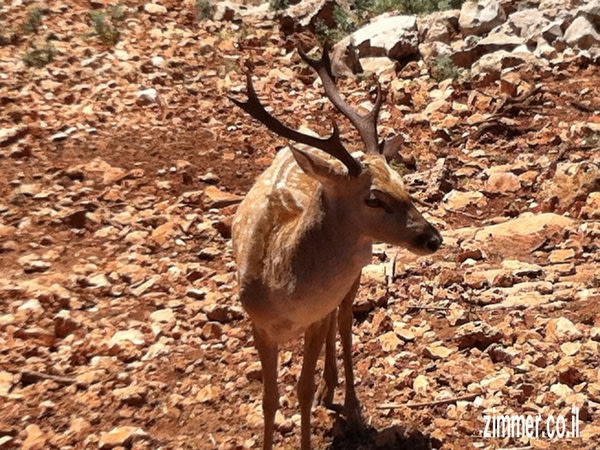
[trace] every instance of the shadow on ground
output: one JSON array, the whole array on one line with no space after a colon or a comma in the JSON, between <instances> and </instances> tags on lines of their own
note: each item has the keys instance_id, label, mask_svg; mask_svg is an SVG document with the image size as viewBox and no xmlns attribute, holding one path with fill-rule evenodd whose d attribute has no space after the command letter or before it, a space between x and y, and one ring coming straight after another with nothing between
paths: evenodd
<instances>
[{"instance_id":1,"label":"shadow on ground","mask_svg":"<svg viewBox=\"0 0 600 450\"><path fill-rule=\"evenodd\" d=\"M334 428L340 430L336 435L327 450L430 450L438 448L438 441L427 436L416 430L408 430L402 426L396 425L381 429L369 428L363 433L359 435L354 430L348 429L342 424L336 423Z\"/></svg>"}]
</instances>

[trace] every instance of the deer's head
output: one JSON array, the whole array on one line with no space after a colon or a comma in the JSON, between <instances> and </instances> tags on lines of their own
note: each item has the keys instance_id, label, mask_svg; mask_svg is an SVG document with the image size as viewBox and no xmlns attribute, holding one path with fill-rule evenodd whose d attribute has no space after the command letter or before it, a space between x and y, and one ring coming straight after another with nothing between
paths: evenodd
<instances>
[{"instance_id":1,"label":"deer's head","mask_svg":"<svg viewBox=\"0 0 600 450\"><path fill-rule=\"evenodd\" d=\"M395 154L401 141L398 136L380 142L377 133L377 121L382 102L381 88L378 83L375 105L369 113L361 115L347 104L338 91L332 76L328 45L326 45L320 60L311 59L299 48L300 55L319 75L326 94L338 110L348 118L358 131L364 144L364 153L354 156L349 153L341 142L338 128L334 120L332 133L327 139L301 133L287 127L265 110L258 97L253 86L250 73L247 74L247 90L248 100L244 102L231 98L233 102L276 133L289 139L323 151L334 158L322 157L316 152L295 146L290 147L296 161L302 170L322 186L325 201L330 202L329 208L337 210L347 223L348 227L371 239L401 246L417 254L428 254L436 251L442 243L442 236L421 214L404 188L400 175L388 164L386 157Z\"/></svg>"}]
</instances>

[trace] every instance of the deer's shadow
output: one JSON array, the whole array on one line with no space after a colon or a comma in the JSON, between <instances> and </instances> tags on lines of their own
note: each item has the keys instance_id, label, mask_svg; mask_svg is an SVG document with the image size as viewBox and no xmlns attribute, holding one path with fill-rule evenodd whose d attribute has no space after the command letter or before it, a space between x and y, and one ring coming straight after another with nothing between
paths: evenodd
<instances>
[{"instance_id":1,"label":"deer's shadow","mask_svg":"<svg viewBox=\"0 0 600 450\"><path fill-rule=\"evenodd\" d=\"M424 434L417 430L410 430L400 425L393 425L379 429L369 427L363 432L359 434L354 430L347 428L343 419L339 418L338 419L332 430L334 437L332 442L325 450L430 450L439 448L439 441Z\"/></svg>"}]
</instances>

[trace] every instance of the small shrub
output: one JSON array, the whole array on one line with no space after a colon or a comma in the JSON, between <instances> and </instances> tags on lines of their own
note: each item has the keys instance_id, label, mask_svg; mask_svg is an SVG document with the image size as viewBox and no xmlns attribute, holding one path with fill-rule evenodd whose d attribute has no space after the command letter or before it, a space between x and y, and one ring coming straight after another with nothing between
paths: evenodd
<instances>
[{"instance_id":1,"label":"small shrub","mask_svg":"<svg viewBox=\"0 0 600 450\"><path fill-rule=\"evenodd\" d=\"M195 6L196 10L196 16L198 20L212 19L214 12L214 7L209 0L196 0Z\"/></svg>"},{"instance_id":2,"label":"small shrub","mask_svg":"<svg viewBox=\"0 0 600 450\"><path fill-rule=\"evenodd\" d=\"M333 17L335 25L332 27L327 26L322 20L317 20L315 23L315 34L320 42L330 41L331 42L335 42L352 33L357 29L357 19L345 9L339 6L335 6L333 14Z\"/></svg>"},{"instance_id":3,"label":"small shrub","mask_svg":"<svg viewBox=\"0 0 600 450\"><path fill-rule=\"evenodd\" d=\"M35 6L29 9L26 21L23 25L23 30L28 33L35 34L37 33L41 25L42 19L44 12L40 7Z\"/></svg>"},{"instance_id":4,"label":"small shrub","mask_svg":"<svg viewBox=\"0 0 600 450\"><path fill-rule=\"evenodd\" d=\"M289 6L289 1L287 0L269 0L269 5L271 10L277 11L285 9Z\"/></svg>"},{"instance_id":5,"label":"small shrub","mask_svg":"<svg viewBox=\"0 0 600 450\"><path fill-rule=\"evenodd\" d=\"M118 29L112 24L107 22L104 13L100 11L90 11L90 17L92 21L92 25L95 33L99 38L102 43L108 46L112 46L116 44L120 37L120 33Z\"/></svg>"},{"instance_id":6,"label":"small shrub","mask_svg":"<svg viewBox=\"0 0 600 450\"><path fill-rule=\"evenodd\" d=\"M457 66L453 62L449 55L441 55L434 59L430 67L430 73L433 78L438 82L450 78L454 79L458 79L462 74L462 70Z\"/></svg>"},{"instance_id":7,"label":"small shrub","mask_svg":"<svg viewBox=\"0 0 600 450\"><path fill-rule=\"evenodd\" d=\"M27 67L33 67L40 68L45 66L53 61L55 57L56 53L54 47L50 44L46 44L42 47L38 48L34 47L25 54L22 59Z\"/></svg>"}]
</instances>

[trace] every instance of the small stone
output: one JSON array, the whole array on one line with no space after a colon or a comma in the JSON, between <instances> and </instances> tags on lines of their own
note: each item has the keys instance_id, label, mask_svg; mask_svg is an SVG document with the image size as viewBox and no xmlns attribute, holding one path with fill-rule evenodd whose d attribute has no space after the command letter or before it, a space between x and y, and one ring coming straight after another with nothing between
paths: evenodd
<instances>
[{"instance_id":1,"label":"small stone","mask_svg":"<svg viewBox=\"0 0 600 450\"><path fill-rule=\"evenodd\" d=\"M501 193L514 192L518 191L521 187L520 181L517 175L510 172L493 172L490 176L485 185L484 188L486 192L495 193Z\"/></svg>"},{"instance_id":2,"label":"small stone","mask_svg":"<svg viewBox=\"0 0 600 450\"><path fill-rule=\"evenodd\" d=\"M212 304L203 309L203 312L207 315L208 320L217 322L222 323L228 323L243 318L243 314L240 310L225 304Z\"/></svg>"},{"instance_id":3,"label":"small stone","mask_svg":"<svg viewBox=\"0 0 600 450\"><path fill-rule=\"evenodd\" d=\"M21 447L22 450L42 450L46 448L47 438L46 434L41 430L39 426L34 424L30 424L25 428L26 437Z\"/></svg>"},{"instance_id":4,"label":"small stone","mask_svg":"<svg viewBox=\"0 0 600 450\"><path fill-rule=\"evenodd\" d=\"M15 381L15 377L13 373L5 371L0 371L0 396L7 396L13 386Z\"/></svg>"},{"instance_id":5,"label":"small stone","mask_svg":"<svg viewBox=\"0 0 600 450\"><path fill-rule=\"evenodd\" d=\"M117 399L122 403L132 406L138 406L142 405L146 402L147 390L144 386L128 386L127 387L114 389L112 392L113 396Z\"/></svg>"},{"instance_id":6,"label":"small stone","mask_svg":"<svg viewBox=\"0 0 600 450\"><path fill-rule=\"evenodd\" d=\"M439 344L433 344L425 347L423 351L424 355L432 359L437 360L444 359L453 353L453 350L443 346Z\"/></svg>"},{"instance_id":7,"label":"small stone","mask_svg":"<svg viewBox=\"0 0 600 450\"><path fill-rule=\"evenodd\" d=\"M553 263L560 263L565 262L571 260L575 257L575 250L568 248L570 249L560 249L552 251L548 257L548 260Z\"/></svg>"},{"instance_id":8,"label":"small stone","mask_svg":"<svg viewBox=\"0 0 600 450\"><path fill-rule=\"evenodd\" d=\"M506 386L511 377L509 373L501 373L497 375L492 375L485 378L481 382L481 386L485 388L487 387L491 392L495 392L500 390Z\"/></svg>"},{"instance_id":9,"label":"small stone","mask_svg":"<svg viewBox=\"0 0 600 450\"><path fill-rule=\"evenodd\" d=\"M560 345L560 347L562 352L566 354L568 356L573 356L578 353L581 347L581 344L576 342L566 342Z\"/></svg>"},{"instance_id":10,"label":"small stone","mask_svg":"<svg viewBox=\"0 0 600 450\"><path fill-rule=\"evenodd\" d=\"M416 337L415 333L408 328L405 327L406 324L398 322L394 322L393 326L393 330L395 334L401 338L404 342L410 342L415 341Z\"/></svg>"},{"instance_id":11,"label":"small stone","mask_svg":"<svg viewBox=\"0 0 600 450\"><path fill-rule=\"evenodd\" d=\"M210 208L221 208L239 203L244 199L241 196L222 191L214 186L209 186L204 189L205 201L206 206Z\"/></svg>"},{"instance_id":12,"label":"small stone","mask_svg":"<svg viewBox=\"0 0 600 450\"><path fill-rule=\"evenodd\" d=\"M144 6L144 10L148 13L152 15L161 15L166 14L168 10L167 9L166 7L155 3L146 3Z\"/></svg>"},{"instance_id":13,"label":"small stone","mask_svg":"<svg viewBox=\"0 0 600 450\"><path fill-rule=\"evenodd\" d=\"M69 227L72 228L82 229L85 228L87 216L87 212L84 208L80 210L77 210L69 213L62 218L62 222Z\"/></svg>"},{"instance_id":14,"label":"small stone","mask_svg":"<svg viewBox=\"0 0 600 450\"><path fill-rule=\"evenodd\" d=\"M160 56L155 56L151 58L151 64L156 67L159 68L163 69L167 67L168 65L167 61L163 58Z\"/></svg>"},{"instance_id":15,"label":"small stone","mask_svg":"<svg viewBox=\"0 0 600 450\"><path fill-rule=\"evenodd\" d=\"M111 337L110 342L110 346L119 346L125 342L130 342L136 345L144 345L145 341L144 336L142 332L138 330L123 330L117 332Z\"/></svg>"},{"instance_id":16,"label":"small stone","mask_svg":"<svg viewBox=\"0 0 600 450\"><path fill-rule=\"evenodd\" d=\"M564 384L560 383L555 383L557 384L553 384L550 388L550 391L555 394L559 397L564 398L572 394L573 394L573 390L568 386Z\"/></svg>"},{"instance_id":17,"label":"small stone","mask_svg":"<svg viewBox=\"0 0 600 450\"><path fill-rule=\"evenodd\" d=\"M116 427L107 433L103 433L100 437L99 444L99 450L106 450L118 447L131 447L131 444L138 441L148 439L149 435L141 428L130 426L124 426L122 427Z\"/></svg>"},{"instance_id":18,"label":"small stone","mask_svg":"<svg viewBox=\"0 0 600 450\"><path fill-rule=\"evenodd\" d=\"M152 104L156 102L158 98L158 92L153 88L149 88L147 89L141 90L137 92L137 99L136 103L140 106L144 106Z\"/></svg>"},{"instance_id":19,"label":"small stone","mask_svg":"<svg viewBox=\"0 0 600 450\"><path fill-rule=\"evenodd\" d=\"M217 385L208 384L200 389L195 399L201 403L209 403L218 400L220 396L221 392L221 388Z\"/></svg>"},{"instance_id":20,"label":"small stone","mask_svg":"<svg viewBox=\"0 0 600 450\"><path fill-rule=\"evenodd\" d=\"M63 338L67 336L77 329L81 325L71 317L71 312L67 310L60 310L54 318L54 330L55 336L59 338Z\"/></svg>"},{"instance_id":21,"label":"small stone","mask_svg":"<svg viewBox=\"0 0 600 450\"><path fill-rule=\"evenodd\" d=\"M475 347L483 351L490 345L500 341L503 337L503 333L485 322L472 322L461 326L455 333L455 338L458 342L459 349L462 349Z\"/></svg>"},{"instance_id":22,"label":"small stone","mask_svg":"<svg viewBox=\"0 0 600 450\"><path fill-rule=\"evenodd\" d=\"M416 394L422 394L426 393L429 386L429 382L427 378L423 375L418 375L413 382L413 390L414 390Z\"/></svg>"},{"instance_id":23,"label":"small stone","mask_svg":"<svg viewBox=\"0 0 600 450\"><path fill-rule=\"evenodd\" d=\"M157 310L150 315L150 320L157 322L167 323L174 322L175 320L175 316L173 311L170 307L165 309Z\"/></svg>"},{"instance_id":24,"label":"small stone","mask_svg":"<svg viewBox=\"0 0 600 450\"><path fill-rule=\"evenodd\" d=\"M377 337L383 351L386 352L393 352L397 350L403 344L402 340L398 338L398 337L394 331L390 331Z\"/></svg>"},{"instance_id":25,"label":"small stone","mask_svg":"<svg viewBox=\"0 0 600 450\"><path fill-rule=\"evenodd\" d=\"M553 341L564 342L572 341L580 339L582 337L582 333L576 328L575 324L565 317L561 317L557 319L551 319L546 326L546 337Z\"/></svg>"},{"instance_id":26,"label":"small stone","mask_svg":"<svg viewBox=\"0 0 600 450\"><path fill-rule=\"evenodd\" d=\"M216 322L209 322L211 321L205 323L201 330L200 335L204 340L219 340L223 333L223 327L220 323Z\"/></svg>"}]
</instances>

